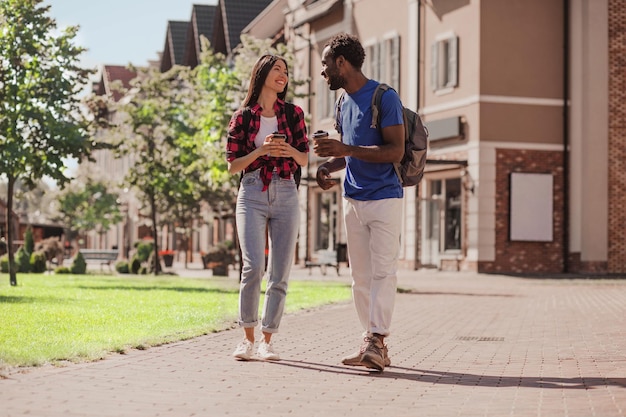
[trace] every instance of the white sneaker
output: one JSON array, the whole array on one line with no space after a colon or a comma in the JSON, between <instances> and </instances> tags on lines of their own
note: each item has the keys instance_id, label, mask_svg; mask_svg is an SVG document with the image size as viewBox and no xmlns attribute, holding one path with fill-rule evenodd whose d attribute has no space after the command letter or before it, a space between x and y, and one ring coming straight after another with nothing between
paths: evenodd
<instances>
[{"instance_id":1,"label":"white sneaker","mask_svg":"<svg viewBox=\"0 0 626 417\"><path fill-rule=\"evenodd\" d=\"M233 353L233 357L237 359L244 360L248 360L252 357L254 345L255 344L247 339L245 339L239 343Z\"/></svg>"},{"instance_id":2,"label":"white sneaker","mask_svg":"<svg viewBox=\"0 0 626 417\"><path fill-rule=\"evenodd\" d=\"M271 342L269 343L262 341L259 346L257 353L260 359L265 360L269 360L276 361L280 360L279 354L275 351L273 346Z\"/></svg>"}]
</instances>

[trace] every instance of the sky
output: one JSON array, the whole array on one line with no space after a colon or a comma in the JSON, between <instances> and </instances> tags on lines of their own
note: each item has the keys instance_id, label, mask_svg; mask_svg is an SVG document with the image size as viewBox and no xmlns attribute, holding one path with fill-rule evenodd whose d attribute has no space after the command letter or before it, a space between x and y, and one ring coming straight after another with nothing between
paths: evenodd
<instances>
[{"instance_id":1,"label":"sky","mask_svg":"<svg viewBox=\"0 0 626 417\"><path fill-rule=\"evenodd\" d=\"M148 61L158 59L158 53L163 50L168 20L190 21L193 4L216 5L218 0L106 0L102 1L90 0L44 0L43 4L51 6L49 15L55 19L59 28L78 25L80 29L75 40L77 44L88 49L83 55L81 60L84 67L99 69L102 65L126 65L130 63L140 66L145 65Z\"/></svg>"}]
</instances>

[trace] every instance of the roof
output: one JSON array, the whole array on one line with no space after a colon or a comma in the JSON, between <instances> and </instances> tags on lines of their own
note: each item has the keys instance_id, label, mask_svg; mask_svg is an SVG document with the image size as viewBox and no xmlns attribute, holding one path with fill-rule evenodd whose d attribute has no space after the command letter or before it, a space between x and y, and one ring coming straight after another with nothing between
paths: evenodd
<instances>
[{"instance_id":1,"label":"roof","mask_svg":"<svg viewBox=\"0 0 626 417\"><path fill-rule=\"evenodd\" d=\"M132 71L127 66L113 65L103 65L100 81L94 85L94 93L98 95L106 95L111 94L115 101L119 101L123 96L122 92L112 90L112 83L115 81L121 81L123 87L126 89L130 88L130 81L136 77L137 75L136 71Z\"/></svg>"},{"instance_id":2,"label":"roof","mask_svg":"<svg viewBox=\"0 0 626 417\"><path fill-rule=\"evenodd\" d=\"M165 44L161 64L161 72L166 72L175 65L182 65L185 52L187 33L190 22L186 21L168 21L168 26L166 34Z\"/></svg>"},{"instance_id":3,"label":"roof","mask_svg":"<svg viewBox=\"0 0 626 417\"><path fill-rule=\"evenodd\" d=\"M272 0L220 0L218 5L219 9L219 14L218 19L220 19L224 30L225 52L229 56L234 49L240 42L240 35L244 28L272 2Z\"/></svg>"},{"instance_id":4,"label":"roof","mask_svg":"<svg viewBox=\"0 0 626 417\"><path fill-rule=\"evenodd\" d=\"M200 40L201 36L206 37L211 43L214 29L215 17L218 6L208 5L194 5L192 11L191 21L187 31L185 51L183 60L183 64L194 68L197 64L201 49Z\"/></svg>"}]
</instances>

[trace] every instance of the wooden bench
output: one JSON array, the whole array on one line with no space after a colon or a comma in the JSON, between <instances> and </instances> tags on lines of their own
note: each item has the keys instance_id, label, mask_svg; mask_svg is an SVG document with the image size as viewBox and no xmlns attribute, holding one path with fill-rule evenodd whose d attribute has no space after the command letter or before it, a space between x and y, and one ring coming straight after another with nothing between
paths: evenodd
<instances>
[{"instance_id":1,"label":"wooden bench","mask_svg":"<svg viewBox=\"0 0 626 417\"><path fill-rule=\"evenodd\" d=\"M82 255L85 261L100 261L101 269L103 264L107 264L110 270L111 262L116 261L119 255L119 250L89 249L80 249L79 251Z\"/></svg>"}]
</instances>

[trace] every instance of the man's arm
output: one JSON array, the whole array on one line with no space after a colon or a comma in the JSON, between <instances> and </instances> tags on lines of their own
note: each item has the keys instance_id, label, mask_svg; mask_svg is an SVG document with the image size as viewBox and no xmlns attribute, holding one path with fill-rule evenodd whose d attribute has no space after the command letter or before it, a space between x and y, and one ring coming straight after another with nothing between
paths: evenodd
<instances>
[{"instance_id":1,"label":"man's arm","mask_svg":"<svg viewBox=\"0 0 626 417\"><path fill-rule=\"evenodd\" d=\"M315 153L321 157L343 158L348 156L368 162L381 163L398 163L402 160L404 153L404 124L385 127L381 131L385 143L381 145L361 146L347 145L337 140L326 140L320 141L314 146Z\"/></svg>"}]
</instances>

